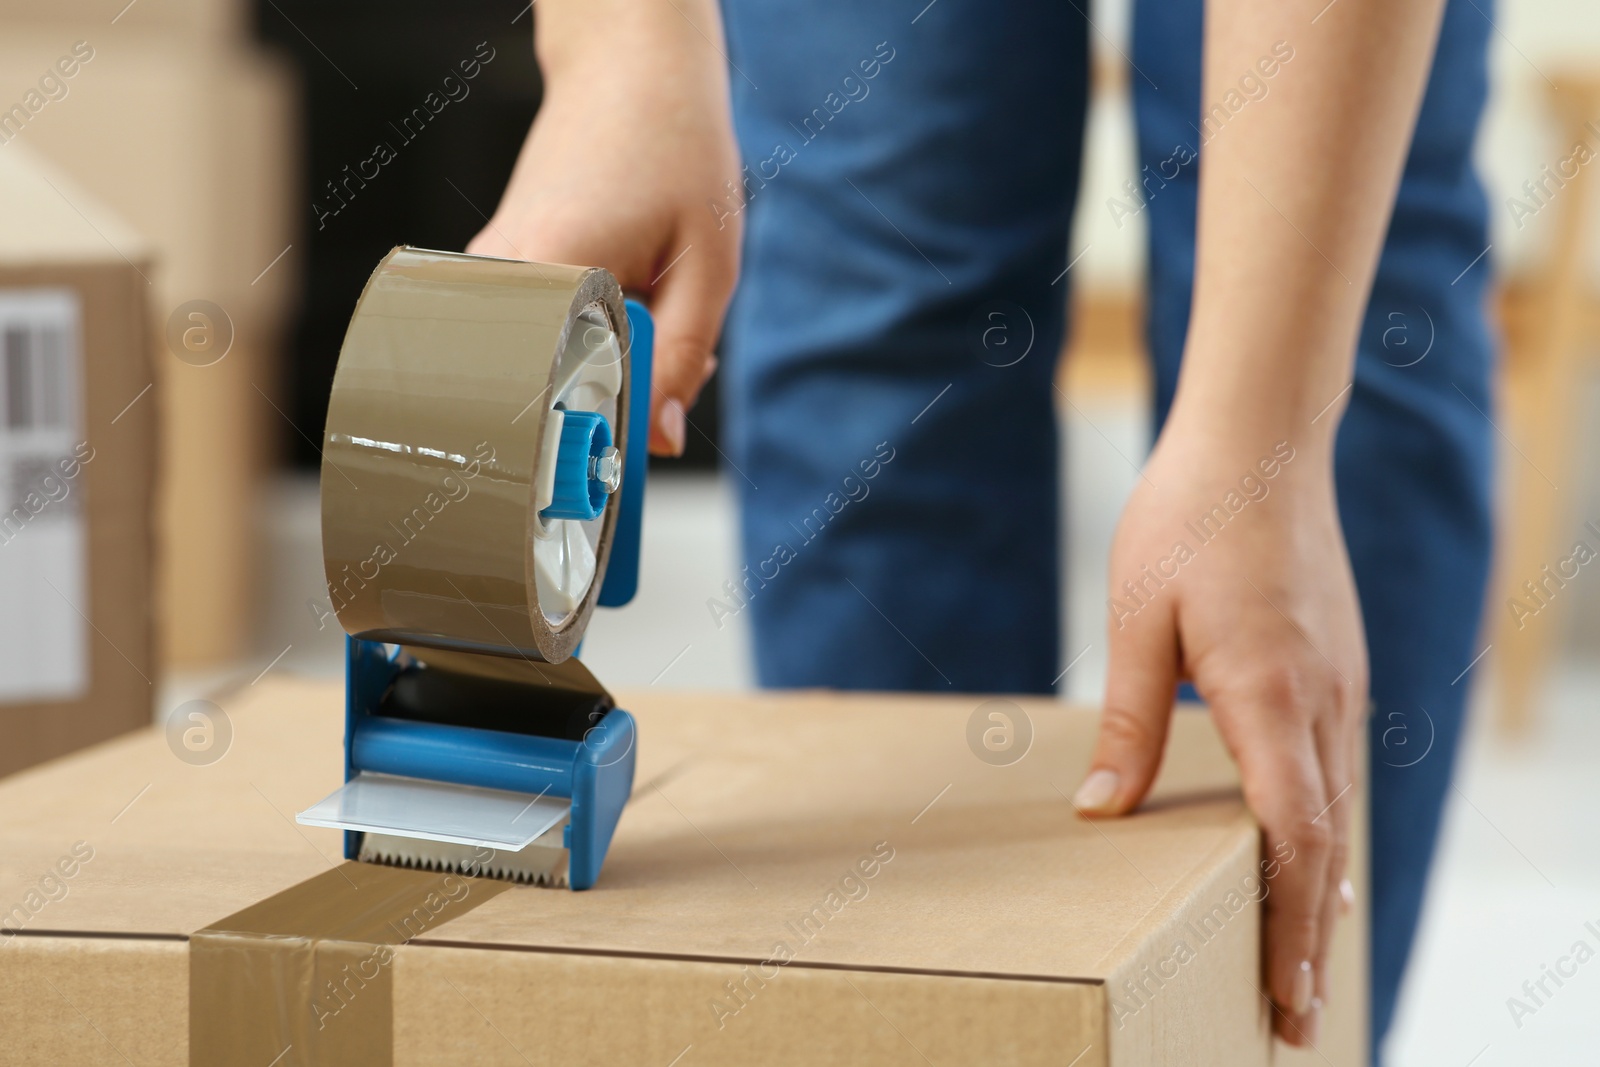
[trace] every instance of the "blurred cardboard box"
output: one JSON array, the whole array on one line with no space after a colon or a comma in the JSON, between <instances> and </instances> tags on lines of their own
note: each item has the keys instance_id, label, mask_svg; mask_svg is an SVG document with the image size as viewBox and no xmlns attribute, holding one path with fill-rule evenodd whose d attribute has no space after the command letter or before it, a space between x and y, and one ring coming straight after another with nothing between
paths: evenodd
<instances>
[{"instance_id":1,"label":"blurred cardboard box","mask_svg":"<svg viewBox=\"0 0 1600 1067\"><path fill-rule=\"evenodd\" d=\"M68 27L76 26L91 29L117 27L137 32L146 31L195 39L230 40L242 37L250 16L250 6L240 0L0 0L0 22L13 29Z\"/></svg>"},{"instance_id":2,"label":"blurred cardboard box","mask_svg":"<svg viewBox=\"0 0 1600 1067\"><path fill-rule=\"evenodd\" d=\"M149 256L145 243L68 177L17 145L0 148L0 198L7 219L0 231L0 498L6 510L0 516L0 775L14 771L150 723L155 673L152 626L153 491L159 387L154 384L151 355Z\"/></svg>"},{"instance_id":3,"label":"blurred cardboard box","mask_svg":"<svg viewBox=\"0 0 1600 1067\"><path fill-rule=\"evenodd\" d=\"M1275 1051L1260 979L1263 900L1289 856L1266 857L1231 764L1207 715L1178 711L1155 794L1135 816L1088 823L1066 799L1091 757L1097 713L1046 699L854 694L619 694L641 725L636 784L597 886L582 893L340 862L340 832L294 825L292 817L342 781L343 687L271 675L206 709L212 737L203 756L157 728L1 785L0 859L0 1012L16 1062L120 1063L112 1048L139 1065L306 1063L564 1065L1050 1064L1059 1067L1357 1066L1365 1058L1365 913L1360 900L1336 937L1331 998L1318 1052ZM1351 875L1363 885L1365 818L1355 789ZM73 870L54 897L30 893L51 870ZM266 940L289 949L276 964L259 951ZM222 995L254 977L247 999ZM1004 722L1005 746L984 735Z\"/></svg>"},{"instance_id":4,"label":"blurred cardboard box","mask_svg":"<svg viewBox=\"0 0 1600 1067\"><path fill-rule=\"evenodd\" d=\"M158 561L160 644L164 663L193 666L237 657L246 650L253 595L256 490L274 440L287 430L269 398L277 389L276 352L295 262L289 213L295 146L292 85L284 68L238 42L199 39L193 26L180 34L176 12L227 6L140 0L118 24L75 15L87 2L50 7L61 18L24 25L0 39L0 151L25 144L60 166L150 240L160 266L154 280L155 330L164 343L156 365L164 397Z\"/></svg>"}]
</instances>

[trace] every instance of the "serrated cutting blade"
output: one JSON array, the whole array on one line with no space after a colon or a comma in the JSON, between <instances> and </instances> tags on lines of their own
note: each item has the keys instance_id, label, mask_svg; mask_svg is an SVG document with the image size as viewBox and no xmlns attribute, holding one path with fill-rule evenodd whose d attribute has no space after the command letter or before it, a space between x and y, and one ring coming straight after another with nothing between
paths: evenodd
<instances>
[{"instance_id":1,"label":"serrated cutting blade","mask_svg":"<svg viewBox=\"0 0 1600 1067\"><path fill-rule=\"evenodd\" d=\"M560 845L564 823L520 851L509 852L473 846L371 833L365 833L358 858L362 861L414 869L496 878L523 884L564 888L568 886L568 851Z\"/></svg>"},{"instance_id":2,"label":"serrated cutting blade","mask_svg":"<svg viewBox=\"0 0 1600 1067\"><path fill-rule=\"evenodd\" d=\"M412 868L500 878L521 883L567 887L569 854L564 844L572 806L566 798L526 794L366 772L362 772L328 797L295 817L299 823L358 832L363 835L358 860Z\"/></svg>"}]
</instances>

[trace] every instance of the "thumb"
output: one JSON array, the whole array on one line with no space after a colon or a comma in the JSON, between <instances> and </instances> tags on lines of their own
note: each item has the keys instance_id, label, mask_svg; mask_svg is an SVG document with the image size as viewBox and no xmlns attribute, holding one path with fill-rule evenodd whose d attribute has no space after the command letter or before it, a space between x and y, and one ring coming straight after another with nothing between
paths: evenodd
<instances>
[{"instance_id":1,"label":"thumb","mask_svg":"<svg viewBox=\"0 0 1600 1067\"><path fill-rule=\"evenodd\" d=\"M1143 799L1159 769L1172 712L1177 672L1178 648L1175 617L1167 605L1144 603L1138 611L1130 613L1122 602L1113 597L1110 630L1110 654L1105 703L1090 771L1072 801L1083 815L1121 815L1132 809Z\"/></svg>"},{"instance_id":2,"label":"thumb","mask_svg":"<svg viewBox=\"0 0 1600 1067\"><path fill-rule=\"evenodd\" d=\"M681 455L685 445L688 412L717 365L713 353L733 283L733 271L719 263L713 250L690 245L658 278L650 300L656 323L653 377L650 452L659 455Z\"/></svg>"}]
</instances>

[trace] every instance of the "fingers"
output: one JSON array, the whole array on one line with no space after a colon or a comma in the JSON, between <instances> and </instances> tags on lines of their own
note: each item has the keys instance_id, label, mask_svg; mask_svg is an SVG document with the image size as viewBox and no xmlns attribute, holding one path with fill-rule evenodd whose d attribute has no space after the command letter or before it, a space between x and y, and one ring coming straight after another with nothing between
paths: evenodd
<instances>
[{"instance_id":1,"label":"fingers","mask_svg":"<svg viewBox=\"0 0 1600 1067\"><path fill-rule=\"evenodd\" d=\"M1310 1008L1296 1013L1291 1006L1281 1006L1276 1027L1282 1037L1292 1043L1315 1046L1320 1038L1321 1014L1330 997L1329 955L1339 918L1350 909L1354 889L1344 876L1348 858L1348 840L1353 807L1350 797L1355 788L1354 739L1342 724L1345 719L1334 712L1317 718L1314 735L1327 800L1312 823L1327 825L1330 836L1318 922L1316 952L1311 961L1314 989Z\"/></svg>"},{"instance_id":2,"label":"fingers","mask_svg":"<svg viewBox=\"0 0 1600 1067\"><path fill-rule=\"evenodd\" d=\"M1354 762L1355 731L1360 725L1359 717L1328 714L1318 719L1315 735L1329 799L1319 820L1328 823L1332 834L1319 938L1319 953L1314 965L1316 976L1316 999L1323 1005L1329 1000L1328 956L1339 917L1349 909L1348 894L1353 895L1353 890L1345 876L1348 856L1350 828L1354 811L1353 796L1359 771Z\"/></svg>"},{"instance_id":3,"label":"fingers","mask_svg":"<svg viewBox=\"0 0 1600 1067\"><path fill-rule=\"evenodd\" d=\"M650 452L659 455L681 455L686 442L687 414L716 367L713 351L735 278L734 265L725 262L714 246L690 242L682 250L668 253L677 257L665 263L654 283L650 301L656 328L653 377Z\"/></svg>"},{"instance_id":4,"label":"fingers","mask_svg":"<svg viewBox=\"0 0 1600 1067\"><path fill-rule=\"evenodd\" d=\"M1352 908L1354 890L1351 882L1342 876L1346 847L1338 843L1330 857L1327 879L1322 905L1317 956L1312 965L1315 987L1312 1005L1309 1011L1299 1016L1292 1016L1279 1012L1276 1017L1276 1031L1286 1040L1298 1045L1318 1046L1320 1039L1322 1014L1331 999L1330 955L1338 923Z\"/></svg>"},{"instance_id":5,"label":"fingers","mask_svg":"<svg viewBox=\"0 0 1600 1067\"><path fill-rule=\"evenodd\" d=\"M627 290L646 293L656 326L649 448L654 455L681 456L686 443L689 412L717 365L713 352L736 277L736 246L718 236L668 243L654 260L634 260L636 251L609 231L571 232L556 219L535 227L490 222L466 248L476 254L554 262L593 263L608 266ZM510 231L535 230L537 237L513 242Z\"/></svg>"},{"instance_id":6,"label":"fingers","mask_svg":"<svg viewBox=\"0 0 1600 1067\"><path fill-rule=\"evenodd\" d=\"M1105 705L1090 771L1072 800L1081 813L1096 815L1120 815L1134 808L1147 792L1159 769L1171 716L1178 666L1178 642L1173 615L1159 602L1135 616L1119 616L1110 623L1110 658Z\"/></svg>"},{"instance_id":7,"label":"fingers","mask_svg":"<svg viewBox=\"0 0 1600 1067\"><path fill-rule=\"evenodd\" d=\"M1287 706L1288 701L1273 701L1246 708L1217 706L1218 721L1244 726L1224 731L1240 767L1246 801L1262 826L1266 853L1266 930L1268 991L1276 1006L1275 1026L1280 1036L1295 1046L1314 1043L1320 1018L1316 1005L1318 961L1322 960L1325 937L1325 904L1336 908L1338 878L1328 879L1335 848L1335 834L1327 808L1334 791L1328 790L1310 716Z\"/></svg>"}]
</instances>

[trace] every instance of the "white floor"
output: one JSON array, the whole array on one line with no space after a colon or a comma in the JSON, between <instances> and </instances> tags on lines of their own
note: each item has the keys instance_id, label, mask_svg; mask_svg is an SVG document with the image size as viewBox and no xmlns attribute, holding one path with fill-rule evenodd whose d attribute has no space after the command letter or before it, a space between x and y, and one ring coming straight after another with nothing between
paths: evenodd
<instances>
[{"instance_id":1,"label":"white floor","mask_svg":"<svg viewBox=\"0 0 1600 1067\"><path fill-rule=\"evenodd\" d=\"M1436 874L1391 1048L1394 1064L1447 1067L1521 1065L1592 1065L1600 1062L1600 850L1595 817L1600 805L1600 716L1596 715L1600 670L1592 663L1562 670L1542 711L1545 721L1537 739L1516 748L1499 741L1480 715L1467 743L1447 818ZM1535 1001L1521 987L1559 965L1573 976L1547 982ZM1585 963L1561 962L1581 939L1587 946ZM1534 1011L1513 1013L1507 1001L1514 996Z\"/></svg>"},{"instance_id":2,"label":"white floor","mask_svg":"<svg viewBox=\"0 0 1600 1067\"><path fill-rule=\"evenodd\" d=\"M1521 988L1583 941L1600 953L1600 845L1594 815L1600 808L1600 667L1591 638L1587 656L1569 655L1552 686L1537 737L1519 746L1506 745L1477 714L1450 808L1436 877L1390 1054L1394 1067L1496 1067L1506 1064L1600 1064L1600 956L1586 962L1537 1006ZM585 660L609 686L714 689L746 688L752 681L745 620L736 616L719 628L705 603L739 574L731 493L716 477L662 477L649 486L642 591L628 610L597 613L585 645ZM1062 664L1077 660L1061 683L1068 697L1096 701L1104 676L1104 559L1111 532L1144 450L1145 425L1139 408L1125 402L1085 403L1065 413L1064 445L1072 494L1066 513L1068 620ZM223 670L174 678L163 688L162 708L236 679L249 682L265 669L337 676L343 637L332 624L319 631L307 601L322 592L316 487L311 480L284 480L263 501L265 596L260 646L252 661ZM1515 1021L1506 1002L1515 995L1537 1009Z\"/></svg>"}]
</instances>

